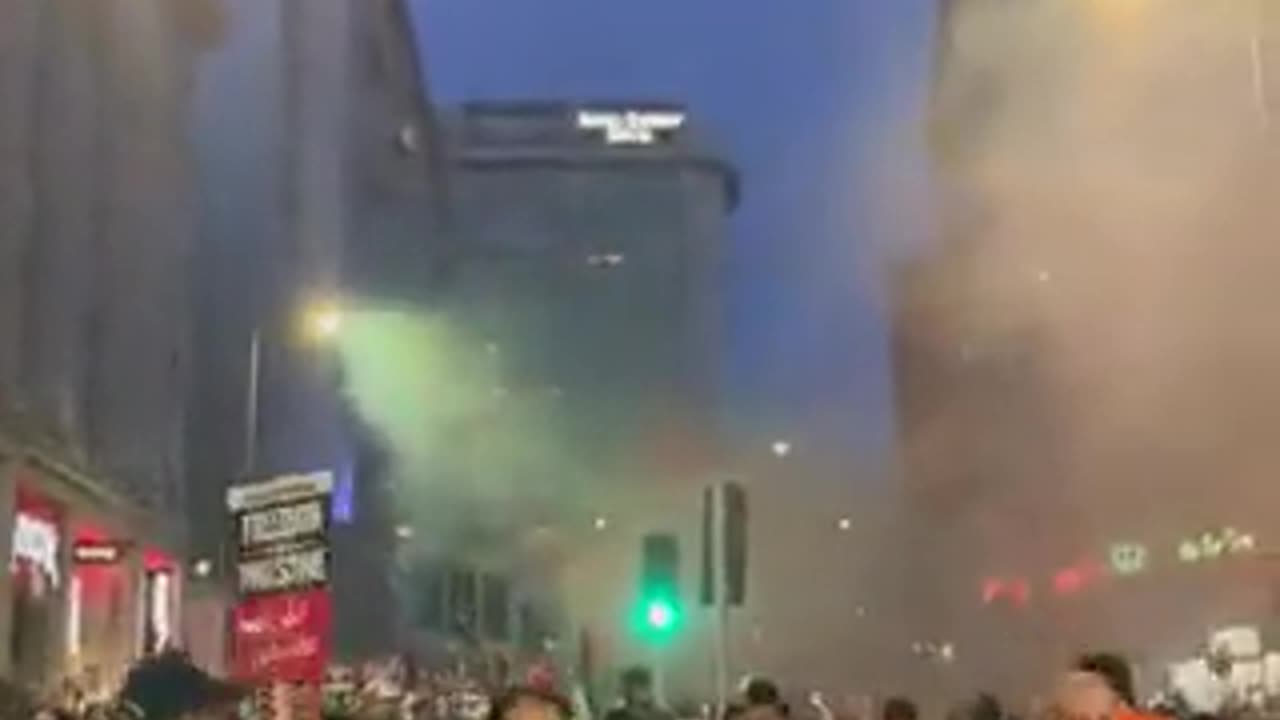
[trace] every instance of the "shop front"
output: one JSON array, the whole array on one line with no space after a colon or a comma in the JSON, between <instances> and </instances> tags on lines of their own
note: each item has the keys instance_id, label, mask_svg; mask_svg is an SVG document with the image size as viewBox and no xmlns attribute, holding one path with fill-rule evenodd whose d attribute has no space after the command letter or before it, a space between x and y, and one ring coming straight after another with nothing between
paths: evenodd
<instances>
[{"instance_id":1,"label":"shop front","mask_svg":"<svg viewBox=\"0 0 1280 720\"><path fill-rule=\"evenodd\" d=\"M137 510L91 485L22 456L0 460L0 522L9 522L10 532L0 534L8 543L10 581L0 596L0 630L8 640L0 648L0 673L31 687L49 687L64 680L73 680L90 694L106 693L116 686L136 658L176 644L180 623L182 567L170 547Z\"/></svg>"}]
</instances>

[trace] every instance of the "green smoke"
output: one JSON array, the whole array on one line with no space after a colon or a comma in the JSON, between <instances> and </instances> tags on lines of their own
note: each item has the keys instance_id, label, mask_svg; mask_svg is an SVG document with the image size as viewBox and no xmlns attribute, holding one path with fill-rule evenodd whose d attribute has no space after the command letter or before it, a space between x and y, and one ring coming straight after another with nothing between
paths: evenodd
<instances>
[{"instance_id":1,"label":"green smoke","mask_svg":"<svg viewBox=\"0 0 1280 720\"><path fill-rule=\"evenodd\" d=\"M550 523L576 511L583 474L563 440L562 407L556 394L546 389L510 388L503 383L499 348L468 332L444 314L386 309L358 311L345 320L338 345L343 364L345 392L361 417L376 430L391 454L393 504L400 521L412 524L423 545L435 548L464 544L471 547L508 544L519 530Z\"/></svg>"}]
</instances>

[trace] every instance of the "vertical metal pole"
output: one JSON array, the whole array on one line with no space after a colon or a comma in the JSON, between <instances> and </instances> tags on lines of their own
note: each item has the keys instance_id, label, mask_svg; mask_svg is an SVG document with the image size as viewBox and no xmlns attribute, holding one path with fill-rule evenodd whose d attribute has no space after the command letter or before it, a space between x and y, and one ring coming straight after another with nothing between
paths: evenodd
<instances>
[{"instance_id":1,"label":"vertical metal pole","mask_svg":"<svg viewBox=\"0 0 1280 720\"><path fill-rule=\"evenodd\" d=\"M1252 83L1255 99L1262 125L1265 129L1271 125L1270 101L1267 84L1268 83L1264 53L1264 42L1262 34L1265 30L1266 13L1264 4L1265 0L1258 0L1255 4L1254 16L1251 21L1250 42L1250 54L1252 74Z\"/></svg>"},{"instance_id":2,"label":"vertical metal pole","mask_svg":"<svg viewBox=\"0 0 1280 720\"><path fill-rule=\"evenodd\" d=\"M245 425L243 469L244 479L250 479L256 468L258 436L261 362L261 330L255 326L251 336L249 348L248 376L246 390L244 427Z\"/></svg>"},{"instance_id":3,"label":"vertical metal pole","mask_svg":"<svg viewBox=\"0 0 1280 720\"><path fill-rule=\"evenodd\" d=\"M667 696L662 647L657 643L653 643L651 650L651 661L654 698L657 706L661 708L667 708Z\"/></svg>"},{"instance_id":4,"label":"vertical metal pole","mask_svg":"<svg viewBox=\"0 0 1280 720\"><path fill-rule=\"evenodd\" d=\"M718 482L712 489L713 567L714 606L715 610L715 652L716 716L714 720L724 718L728 705L729 665L728 640L728 580L726 562L727 551L726 534L727 515L726 506L727 495L725 482Z\"/></svg>"}]
</instances>

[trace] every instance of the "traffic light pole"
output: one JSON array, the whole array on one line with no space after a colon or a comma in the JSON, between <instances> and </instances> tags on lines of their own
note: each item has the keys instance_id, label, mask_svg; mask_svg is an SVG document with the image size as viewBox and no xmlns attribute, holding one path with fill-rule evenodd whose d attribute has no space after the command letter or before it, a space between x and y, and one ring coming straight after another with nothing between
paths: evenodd
<instances>
[{"instance_id":1,"label":"traffic light pole","mask_svg":"<svg viewBox=\"0 0 1280 720\"><path fill-rule=\"evenodd\" d=\"M728 602L727 544L727 500L726 483L716 483L713 489L712 516L713 569L715 628L714 656L716 704L716 720L724 719L728 706L729 664L728 639L729 621Z\"/></svg>"},{"instance_id":2,"label":"traffic light pole","mask_svg":"<svg viewBox=\"0 0 1280 720\"><path fill-rule=\"evenodd\" d=\"M659 644L652 645L651 666L654 698L658 707L668 708L663 650Z\"/></svg>"}]
</instances>

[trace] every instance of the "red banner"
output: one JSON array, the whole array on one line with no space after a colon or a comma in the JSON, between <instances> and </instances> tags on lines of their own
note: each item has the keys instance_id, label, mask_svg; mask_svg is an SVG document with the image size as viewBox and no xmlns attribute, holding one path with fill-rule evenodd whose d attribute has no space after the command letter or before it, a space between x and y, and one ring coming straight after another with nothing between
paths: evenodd
<instances>
[{"instance_id":1,"label":"red banner","mask_svg":"<svg viewBox=\"0 0 1280 720\"><path fill-rule=\"evenodd\" d=\"M235 675L242 681L259 681L322 683L329 660L332 613L331 597L327 588L246 598L236 608L233 618Z\"/></svg>"}]
</instances>

